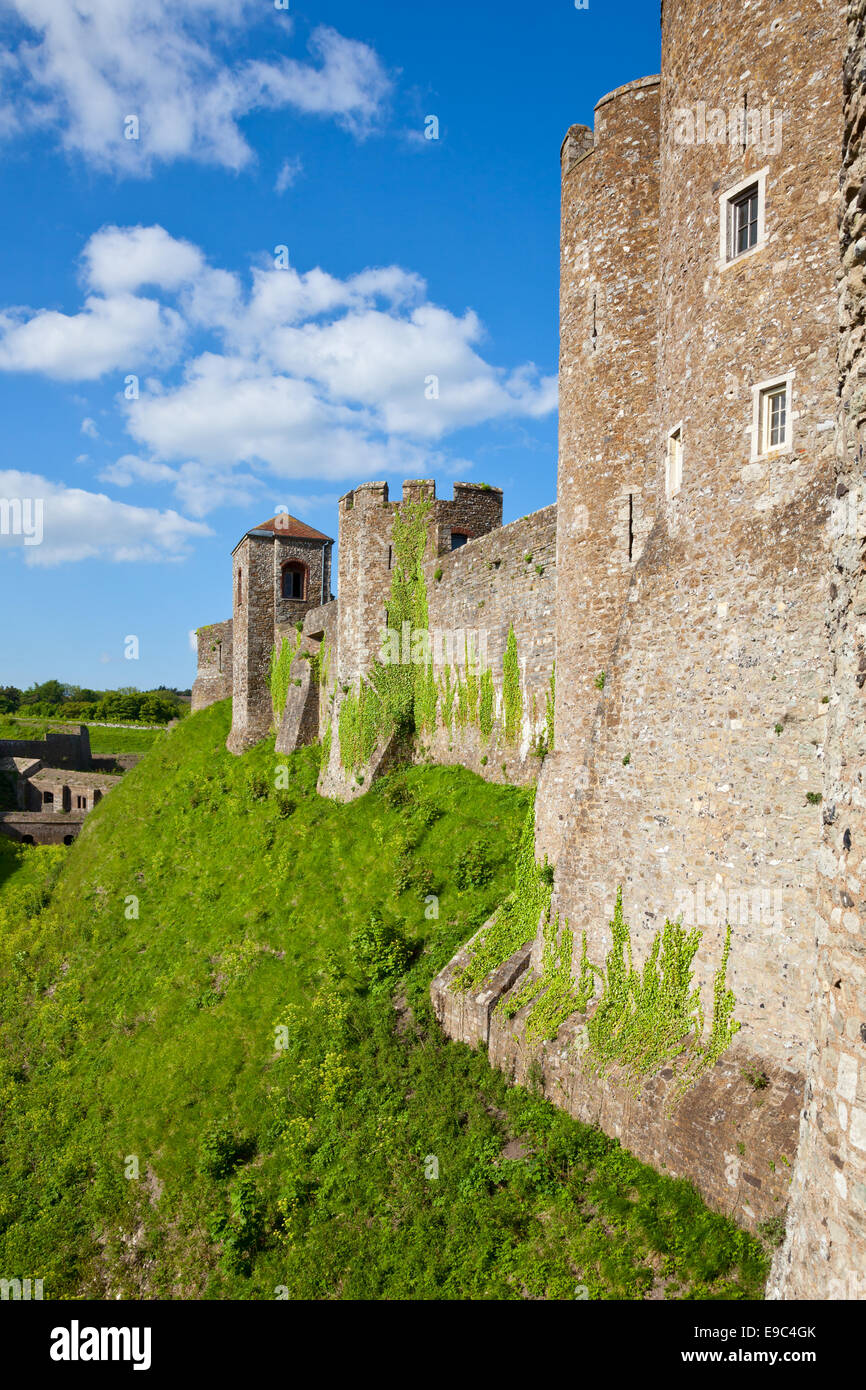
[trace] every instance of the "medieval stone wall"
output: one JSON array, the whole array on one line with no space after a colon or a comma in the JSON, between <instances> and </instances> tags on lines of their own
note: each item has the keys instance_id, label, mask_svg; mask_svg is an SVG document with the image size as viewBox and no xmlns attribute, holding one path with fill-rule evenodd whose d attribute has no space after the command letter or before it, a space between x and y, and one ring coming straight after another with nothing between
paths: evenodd
<instances>
[{"instance_id":1,"label":"medieval stone wall","mask_svg":"<svg viewBox=\"0 0 866 1390\"><path fill-rule=\"evenodd\" d=\"M233 681L232 619L199 628L197 632L197 675L192 687L191 712L196 712L232 695Z\"/></svg>"},{"instance_id":2,"label":"medieval stone wall","mask_svg":"<svg viewBox=\"0 0 866 1390\"><path fill-rule=\"evenodd\" d=\"M555 752L545 763L537 809L537 850L556 856L567 806L580 783L598 699L596 683L613 646L632 572L652 520L653 503L647 485L654 445L653 408L655 390L656 288L658 256L659 79L646 77L614 92L597 104L595 133L580 125L570 128L561 152L562 184L560 332L560 398L557 549L559 583L556 610L557 687Z\"/></svg>"},{"instance_id":3,"label":"medieval stone wall","mask_svg":"<svg viewBox=\"0 0 866 1390\"><path fill-rule=\"evenodd\" d=\"M40 758L44 765L86 771L91 767L89 732L85 724L72 727L66 726L62 729L49 729L43 739L25 740L0 739L0 756Z\"/></svg>"},{"instance_id":4,"label":"medieval stone wall","mask_svg":"<svg viewBox=\"0 0 866 1390\"><path fill-rule=\"evenodd\" d=\"M266 736L273 722L269 683L270 660L274 642L274 581L272 539L247 535L233 552L233 643L232 726L227 745L231 752L240 753Z\"/></svg>"},{"instance_id":5,"label":"medieval stone wall","mask_svg":"<svg viewBox=\"0 0 866 1390\"><path fill-rule=\"evenodd\" d=\"M547 711L555 653L556 549L556 505L552 505L466 544L425 563L425 577L435 668L441 691L446 666L464 680L467 643L478 656L477 665L491 668L495 691L495 721L491 739L484 739L476 723L460 728L453 717L447 728L443 721L441 692L436 731L432 739L425 739L424 748L438 763L466 765L489 780L534 781L541 764L533 750L546 735ZM511 746L504 739L502 703L503 663L510 628L514 629L520 670L523 716L518 741Z\"/></svg>"},{"instance_id":6,"label":"medieval stone wall","mask_svg":"<svg viewBox=\"0 0 866 1390\"><path fill-rule=\"evenodd\" d=\"M771 1277L769 1297L866 1299L866 954L864 950L866 847L866 802L862 783L866 766L866 593L863 459L866 436L866 150L862 136L866 122L866 2L853 0L848 14L848 46L844 70L845 108L844 157L839 203L842 269L839 304L839 364L841 392L837 431L831 562L826 580L828 629L833 664L823 783L823 841L818 859L818 894L815 934L818 946L811 1009L811 1047L798 1155L786 1239Z\"/></svg>"},{"instance_id":7,"label":"medieval stone wall","mask_svg":"<svg viewBox=\"0 0 866 1390\"><path fill-rule=\"evenodd\" d=\"M302 622L311 605L321 606L330 600L330 543L284 536L275 533L275 538L272 544L274 621L278 624ZM306 597L300 600L282 597L282 568L289 561L298 561L306 568Z\"/></svg>"}]
</instances>

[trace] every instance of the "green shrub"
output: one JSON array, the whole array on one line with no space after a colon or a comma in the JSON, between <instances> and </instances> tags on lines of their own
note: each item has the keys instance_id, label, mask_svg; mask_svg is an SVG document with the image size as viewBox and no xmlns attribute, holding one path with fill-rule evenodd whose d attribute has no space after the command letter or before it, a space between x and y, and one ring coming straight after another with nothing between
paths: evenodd
<instances>
[{"instance_id":1,"label":"green shrub","mask_svg":"<svg viewBox=\"0 0 866 1390\"><path fill-rule=\"evenodd\" d=\"M390 981L404 973L410 961L410 952L406 940L397 924L383 920L381 914L375 911L370 916L369 923L356 929L350 936L349 949L351 957L362 973L368 984L375 985Z\"/></svg>"},{"instance_id":2,"label":"green shrub","mask_svg":"<svg viewBox=\"0 0 866 1390\"><path fill-rule=\"evenodd\" d=\"M489 844L478 838L466 845L456 857L454 871L454 877L458 888L462 890L481 887L490 881L493 873Z\"/></svg>"},{"instance_id":3,"label":"green shrub","mask_svg":"<svg viewBox=\"0 0 866 1390\"><path fill-rule=\"evenodd\" d=\"M248 1154L248 1143L223 1124L216 1124L209 1127L203 1136L199 1148L198 1169L202 1174L217 1181L227 1178Z\"/></svg>"}]
</instances>

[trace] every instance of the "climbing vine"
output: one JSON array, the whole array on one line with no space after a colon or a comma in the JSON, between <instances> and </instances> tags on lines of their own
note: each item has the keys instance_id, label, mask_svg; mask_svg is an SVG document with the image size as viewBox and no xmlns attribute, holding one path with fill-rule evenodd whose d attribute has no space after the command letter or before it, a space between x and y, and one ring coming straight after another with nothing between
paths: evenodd
<instances>
[{"instance_id":1,"label":"climbing vine","mask_svg":"<svg viewBox=\"0 0 866 1390\"><path fill-rule=\"evenodd\" d=\"M628 1084L637 1092L645 1079L667 1064L677 1071L677 1060L685 1055L673 1096L677 1100L726 1050L740 1026L732 1017L736 999L726 983L731 931L728 925L720 967L714 975L713 1018L708 1039L704 1040L704 1019L699 988L693 988L693 962L703 936L699 929L686 930L680 923L668 920L656 936L642 972L633 966L629 927L623 919L622 893L619 889L611 928L614 943L607 957L602 997L587 1025L587 1063L600 1076L615 1062L624 1069Z\"/></svg>"},{"instance_id":2,"label":"climbing vine","mask_svg":"<svg viewBox=\"0 0 866 1390\"><path fill-rule=\"evenodd\" d=\"M534 857L534 795L518 848L514 889L472 946L470 959L452 980L451 989L469 990L477 987L535 934L542 921L542 965L514 995L499 1002L496 1012L510 1019L528 1004L525 1028L528 1043L553 1038L566 1018L587 1011L600 981L603 992L584 1030L584 1059L587 1069L602 1077L614 1063L624 1070L627 1086L637 1094L647 1078L669 1065L677 1076L670 1103L673 1107L702 1074L715 1065L741 1027L733 1017L736 999L726 980L732 933L728 925L721 961L713 979L713 1018L707 1037L699 987L693 986L693 964L703 933L668 920L656 935L643 970L634 967L629 928L623 917L622 892L619 888L611 930L614 939L603 970L590 962L585 931L576 981L573 972L573 933L551 913L553 873L547 862L536 864Z\"/></svg>"},{"instance_id":3,"label":"climbing vine","mask_svg":"<svg viewBox=\"0 0 866 1390\"><path fill-rule=\"evenodd\" d=\"M478 724L483 739L489 743L492 734L494 703L494 689L492 673L488 667L481 673L480 682Z\"/></svg>"},{"instance_id":4,"label":"climbing vine","mask_svg":"<svg viewBox=\"0 0 866 1390\"><path fill-rule=\"evenodd\" d=\"M533 790L518 847L513 891L500 907L473 947L470 960L454 978L451 988L470 989L478 985L495 969L535 936L542 915L549 916L553 878L545 858L544 864L537 864L534 855L535 824L534 810L535 794Z\"/></svg>"},{"instance_id":5,"label":"climbing vine","mask_svg":"<svg viewBox=\"0 0 866 1390\"><path fill-rule=\"evenodd\" d=\"M554 659L546 697L546 717L547 751L552 752L554 748L554 723L555 701L555 673L556 667Z\"/></svg>"},{"instance_id":6,"label":"climbing vine","mask_svg":"<svg viewBox=\"0 0 866 1390\"><path fill-rule=\"evenodd\" d=\"M453 683L451 667L445 666L439 689L441 699L442 725L450 732L452 728L455 698L457 693L457 686Z\"/></svg>"},{"instance_id":7,"label":"climbing vine","mask_svg":"<svg viewBox=\"0 0 866 1390\"><path fill-rule=\"evenodd\" d=\"M514 628L510 625L503 663L503 714L504 736L506 744L513 744L517 742L522 722L523 706L520 679L520 670Z\"/></svg>"},{"instance_id":8,"label":"climbing vine","mask_svg":"<svg viewBox=\"0 0 866 1390\"><path fill-rule=\"evenodd\" d=\"M438 694L429 651L428 608L423 562L427 543L427 521L431 500L424 499L403 505L394 515L392 533L394 560L390 593L386 610L388 631L398 634L400 644L408 623L409 652L416 654L416 637L421 633L427 660L404 662L402 651L392 653L394 660L377 660L368 679L360 682L358 692L346 694L341 706L338 728L341 762L344 767L356 769L368 762L379 741L398 731L407 735L434 727Z\"/></svg>"},{"instance_id":9,"label":"climbing vine","mask_svg":"<svg viewBox=\"0 0 866 1390\"><path fill-rule=\"evenodd\" d=\"M573 934L566 925L560 935L558 914L552 920L549 911L543 929L542 967L540 976L535 976L515 995L500 1002L496 1009L509 1019L532 1000L536 1000L526 1017L526 1036L528 1041L554 1038L563 1021L574 1013L585 1012L595 991L594 971L588 959L586 933L583 934L580 970L576 986L572 975Z\"/></svg>"},{"instance_id":10,"label":"climbing vine","mask_svg":"<svg viewBox=\"0 0 866 1390\"><path fill-rule=\"evenodd\" d=\"M368 764L378 742L382 725L382 705L378 691L371 685L361 681L358 690L346 693L339 709L338 732L341 765L348 770L353 770Z\"/></svg>"},{"instance_id":11,"label":"climbing vine","mask_svg":"<svg viewBox=\"0 0 866 1390\"><path fill-rule=\"evenodd\" d=\"M298 628L294 645L290 644L289 639L284 636L279 645L275 643L271 650L269 681L271 700L275 724L278 728L285 708L290 680L291 666L298 653L302 637L302 630Z\"/></svg>"}]
</instances>

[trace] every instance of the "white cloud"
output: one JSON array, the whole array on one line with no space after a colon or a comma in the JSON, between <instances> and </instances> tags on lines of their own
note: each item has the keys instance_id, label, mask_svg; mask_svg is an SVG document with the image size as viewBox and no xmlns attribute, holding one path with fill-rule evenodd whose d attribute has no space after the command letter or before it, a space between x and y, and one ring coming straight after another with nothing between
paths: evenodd
<instances>
[{"instance_id":1,"label":"white cloud","mask_svg":"<svg viewBox=\"0 0 866 1390\"><path fill-rule=\"evenodd\" d=\"M280 195L295 183L304 168L301 161L297 156L283 161L277 176L274 187L275 192Z\"/></svg>"},{"instance_id":2,"label":"white cloud","mask_svg":"<svg viewBox=\"0 0 866 1390\"><path fill-rule=\"evenodd\" d=\"M110 299L90 296L81 312L71 316L55 310L14 309L0 314L0 370L39 372L62 380L94 380L114 369L134 370L143 361L168 361L175 354L184 332L183 320L177 312L152 300L123 293Z\"/></svg>"},{"instance_id":3,"label":"white cloud","mask_svg":"<svg viewBox=\"0 0 866 1390\"><path fill-rule=\"evenodd\" d=\"M97 233L85 249L81 269L88 289L103 289L105 297L90 296L77 316L39 310L24 321L0 313L0 370L39 370L54 377L91 378L111 368L137 373L147 356L171 366L185 340L194 334L198 354L186 362L181 373L145 374L138 399L116 398L135 448L106 467L101 478L120 487L142 484L169 485L193 516L222 505L246 506L259 497L266 477L340 482L365 477L453 472L457 462L441 445L456 430L497 421L541 418L556 409L557 377L542 375L531 363L512 368L497 367L483 356L484 328L473 310L457 315L431 302L423 278L399 266L371 267L342 280L323 271L254 267L248 285L236 274L208 266L199 248L171 237L162 227L108 228ZM146 284L161 298L145 299L132 294Z\"/></svg>"},{"instance_id":4,"label":"white cloud","mask_svg":"<svg viewBox=\"0 0 866 1390\"><path fill-rule=\"evenodd\" d=\"M182 517L175 511L133 506L115 501L105 495L68 487L36 475L13 470L0 471L0 499L30 499L30 516L35 517L38 502L42 536L40 544L26 544L24 535L11 533L11 526L0 532L0 553L19 550L28 566L50 567L74 561L97 558L116 562L175 561L185 558L194 540L212 534L208 525Z\"/></svg>"},{"instance_id":5,"label":"white cloud","mask_svg":"<svg viewBox=\"0 0 866 1390\"><path fill-rule=\"evenodd\" d=\"M116 226L106 226L89 239L82 258L86 283L95 291L109 295L133 292L144 286L173 290L200 277L204 267L204 258L200 250L190 242L173 238L159 225L121 228Z\"/></svg>"},{"instance_id":6,"label":"white cloud","mask_svg":"<svg viewBox=\"0 0 866 1390\"><path fill-rule=\"evenodd\" d=\"M0 0L0 14L9 20L7 40L0 64L0 137L58 127L64 147L98 166L138 175L148 174L156 163L185 158L239 170L255 157L238 123L256 109L288 109L334 120L357 136L364 136L380 118L391 84L376 51L323 25L313 31L309 43L311 62L283 56L264 62L237 58L237 49L253 24L260 24L270 52L284 47L293 40L293 21L283 12L250 0L27 0ZM124 121L132 114L140 121L139 139L124 139Z\"/></svg>"},{"instance_id":7,"label":"white cloud","mask_svg":"<svg viewBox=\"0 0 866 1390\"><path fill-rule=\"evenodd\" d=\"M91 438L99 438L99 432L95 422L92 418L86 417L81 424L81 433Z\"/></svg>"},{"instance_id":8,"label":"white cloud","mask_svg":"<svg viewBox=\"0 0 866 1390\"><path fill-rule=\"evenodd\" d=\"M189 461L176 468L128 453L103 469L99 476L101 480L123 488L136 484L172 484L180 501L193 515L202 516L220 506L248 507L260 496L263 482L252 474L239 473L230 468L213 467L196 461Z\"/></svg>"}]
</instances>

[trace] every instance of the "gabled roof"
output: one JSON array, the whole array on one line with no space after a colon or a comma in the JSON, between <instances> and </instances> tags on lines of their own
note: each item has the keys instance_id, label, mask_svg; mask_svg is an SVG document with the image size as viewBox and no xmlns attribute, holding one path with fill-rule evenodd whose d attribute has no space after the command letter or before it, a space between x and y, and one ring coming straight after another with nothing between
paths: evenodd
<instances>
[{"instance_id":1,"label":"gabled roof","mask_svg":"<svg viewBox=\"0 0 866 1390\"><path fill-rule=\"evenodd\" d=\"M241 539L249 535L272 536L278 536L290 539L310 540L320 542L327 542L333 544L333 539L319 531L287 513L281 513L276 516L257 526L249 529Z\"/></svg>"}]
</instances>

